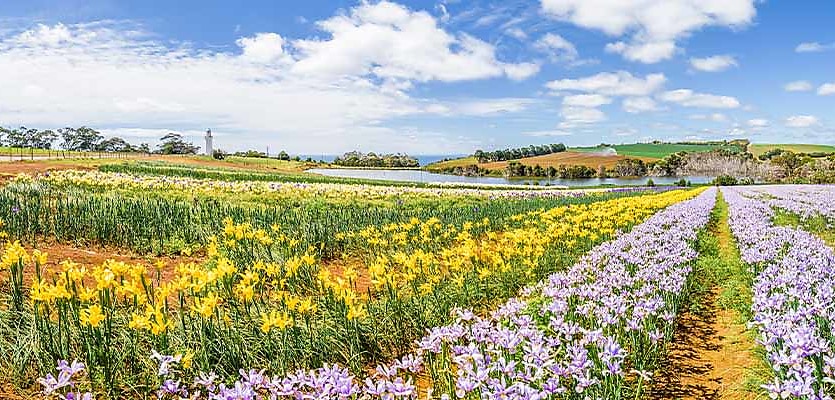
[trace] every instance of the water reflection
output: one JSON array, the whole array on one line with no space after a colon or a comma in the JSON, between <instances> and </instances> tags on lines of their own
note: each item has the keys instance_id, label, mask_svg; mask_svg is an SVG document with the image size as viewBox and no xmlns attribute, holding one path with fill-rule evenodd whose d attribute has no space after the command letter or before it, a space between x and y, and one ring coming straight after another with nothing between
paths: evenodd
<instances>
[{"instance_id":1,"label":"water reflection","mask_svg":"<svg viewBox=\"0 0 835 400\"><path fill-rule=\"evenodd\" d=\"M657 184L672 184L683 178L694 184L708 183L714 178L706 176L660 177L622 178L557 179L511 179L499 177L474 177L440 174L420 170L354 169L311 169L306 172L335 177L356 178L427 183L468 183L500 185L505 184L509 185L532 184L566 186L572 187L610 185L622 186L645 185L650 178Z\"/></svg>"}]
</instances>

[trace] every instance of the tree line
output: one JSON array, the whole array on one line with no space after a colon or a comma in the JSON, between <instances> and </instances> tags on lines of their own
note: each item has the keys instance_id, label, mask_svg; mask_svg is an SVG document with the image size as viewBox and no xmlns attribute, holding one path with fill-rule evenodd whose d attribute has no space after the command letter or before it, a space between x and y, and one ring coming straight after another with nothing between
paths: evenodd
<instances>
[{"instance_id":1,"label":"tree line","mask_svg":"<svg viewBox=\"0 0 835 400\"><path fill-rule=\"evenodd\" d=\"M472 155L481 163L503 161L513 160L530 157L562 152L568 150L564 144L560 143L559 144L531 145L526 147L498 150L486 152L482 150L478 150Z\"/></svg>"},{"instance_id":2,"label":"tree line","mask_svg":"<svg viewBox=\"0 0 835 400\"><path fill-rule=\"evenodd\" d=\"M181 134L172 132L163 136L156 148L153 151L148 143L134 145L117 136L106 138L101 132L86 126L61 128L56 130L31 128L23 126L16 128L8 128L0 126L0 145L15 148L27 148L48 150L55 149L70 151L93 152L124 152L170 154L196 154L200 148L184 140ZM59 147L54 147L57 143Z\"/></svg>"},{"instance_id":3,"label":"tree line","mask_svg":"<svg viewBox=\"0 0 835 400\"><path fill-rule=\"evenodd\" d=\"M378 155L372 152L366 153L355 151L345 153L344 156L336 157L333 163L336 165L354 167L370 167L393 168L412 168L421 166L416 158L403 154L384 154Z\"/></svg>"}]
</instances>

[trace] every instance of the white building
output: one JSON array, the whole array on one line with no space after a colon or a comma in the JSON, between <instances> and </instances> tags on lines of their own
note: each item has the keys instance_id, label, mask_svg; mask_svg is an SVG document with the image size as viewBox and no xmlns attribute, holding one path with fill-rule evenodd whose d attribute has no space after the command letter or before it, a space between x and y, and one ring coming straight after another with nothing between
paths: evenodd
<instances>
[{"instance_id":1,"label":"white building","mask_svg":"<svg viewBox=\"0 0 835 400\"><path fill-rule=\"evenodd\" d=\"M213 139L211 129L207 129L205 137L205 155L212 156L213 154Z\"/></svg>"}]
</instances>

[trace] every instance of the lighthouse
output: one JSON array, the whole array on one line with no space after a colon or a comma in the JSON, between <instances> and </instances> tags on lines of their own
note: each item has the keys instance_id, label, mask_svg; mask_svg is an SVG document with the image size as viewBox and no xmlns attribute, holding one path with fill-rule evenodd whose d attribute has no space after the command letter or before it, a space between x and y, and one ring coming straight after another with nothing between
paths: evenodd
<instances>
[{"instance_id":1,"label":"lighthouse","mask_svg":"<svg viewBox=\"0 0 835 400\"><path fill-rule=\"evenodd\" d=\"M213 139L211 129L207 129L205 137L205 155L210 156L214 155L213 154Z\"/></svg>"}]
</instances>

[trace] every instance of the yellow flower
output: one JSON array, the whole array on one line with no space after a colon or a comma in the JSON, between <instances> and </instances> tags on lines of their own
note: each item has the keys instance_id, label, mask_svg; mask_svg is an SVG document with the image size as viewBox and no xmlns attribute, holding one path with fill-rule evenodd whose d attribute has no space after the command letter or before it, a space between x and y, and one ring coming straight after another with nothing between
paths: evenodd
<instances>
[{"instance_id":1,"label":"yellow flower","mask_svg":"<svg viewBox=\"0 0 835 400\"><path fill-rule=\"evenodd\" d=\"M203 298L199 298L195 299L195 303L191 310L205 318L209 318L213 316L216 308L220 301L216 293L212 292L207 296Z\"/></svg>"},{"instance_id":2,"label":"yellow flower","mask_svg":"<svg viewBox=\"0 0 835 400\"><path fill-rule=\"evenodd\" d=\"M144 315L140 314L133 314L131 320L128 325L129 329L142 330L150 330L151 323L148 317Z\"/></svg>"},{"instance_id":3,"label":"yellow flower","mask_svg":"<svg viewBox=\"0 0 835 400\"><path fill-rule=\"evenodd\" d=\"M317 306L310 297L307 297L298 304L297 311L302 314L312 313L317 310Z\"/></svg>"},{"instance_id":4,"label":"yellow flower","mask_svg":"<svg viewBox=\"0 0 835 400\"><path fill-rule=\"evenodd\" d=\"M346 316L348 320L353 320L363 318L367 316L368 314L363 304L353 304L348 306L348 312Z\"/></svg>"},{"instance_id":5,"label":"yellow flower","mask_svg":"<svg viewBox=\"0 0 835 400\"><path fill-rule=\"evenodd\" d=\"M277 328L277 329L282 331L292 327L293 321L291 317L287 314L283 312L272 311L269 313L267 313L262 316L262 324L261 328L262 332L267 333L273 328Z\"/></svg>"},{"instance_id":6,"label":"yellow flower","mask_svg":"<svg viewBox=\"0 0 835 400\"><path fill-rule=\"evenodd\" d=\"M42 266L46 264L47 262L48 254L45 252L40 252L42 251L35 249L32 253L32 257L35 261L37 265Z\"/></svg>"},{"instance_id":7,"label":"yellow flower","mask_svg":"<svg viewBox=\"0 0 835 400\"><path fill-rule=\"evenodd\" d=\"M79 319L82 324L88 325L95 328L99 326L100 324L105 318L104 314L102 314L102 308L98 305L93 305L88 308L80 311Z\"/></svg>"},{"instance_id":8,"label":"yellow flower","mask_svg":"<svg viewBox=\"0 0 835 400\"><path fill-rule=\"evenodd\" d=\"M192 365L194 354L190 352L186 352L186 354L182 356L181 363L182 366L186 369L190 369Z\"/></svg>"}]
</instances>

